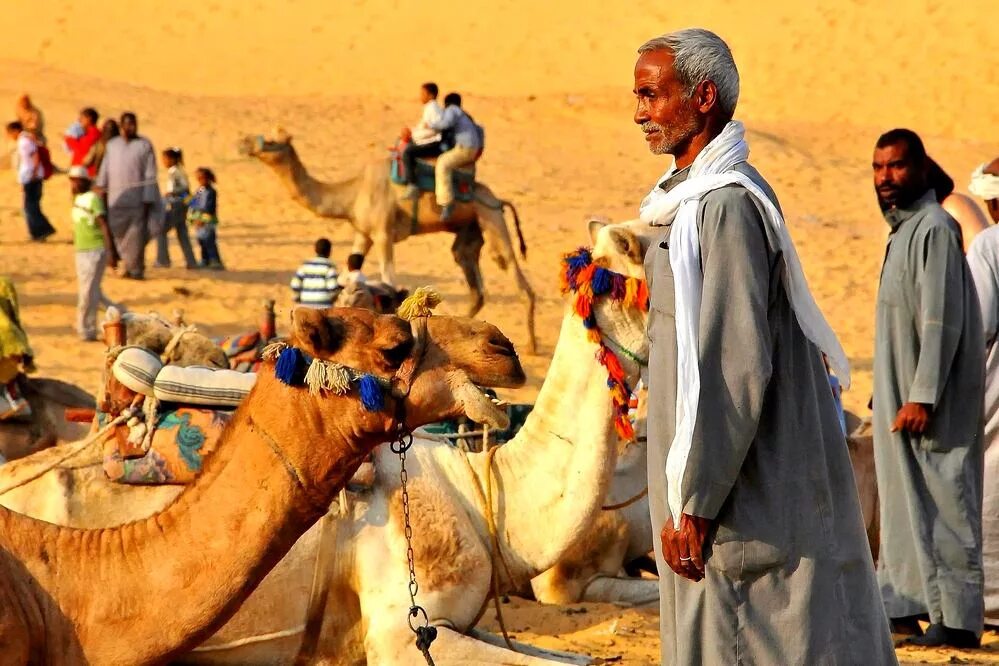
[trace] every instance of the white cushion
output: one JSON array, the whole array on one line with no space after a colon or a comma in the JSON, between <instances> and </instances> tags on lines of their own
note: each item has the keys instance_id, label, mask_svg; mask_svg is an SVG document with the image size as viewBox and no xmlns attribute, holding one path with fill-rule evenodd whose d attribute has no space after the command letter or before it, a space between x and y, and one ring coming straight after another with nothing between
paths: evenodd
<instances>
[{"instance_id":1,"label":"white cushion","mask_svg":"<svg viewBox=\"0 0 999 666\"><path fill-rule=\"evenodd\" d=\"M154 395L159 401L193 405L231 407L237 407L255 385L256 374L200 366L182 367L167 364L159 373L154 382Z\"/></svg>"},{"instance_id":2,"label":"white cushion","mask_svg":"<svg viewBox=\"0 0 999 666\"><path fill-rule=\"evenodd\" d=\"M126 347L118 355L112 366L112 372L115 378L123 385L141 395L150 396L154 395L154 381L162 369L163 365L158 355L142 347Z\"/></svg>"}]
</instances>

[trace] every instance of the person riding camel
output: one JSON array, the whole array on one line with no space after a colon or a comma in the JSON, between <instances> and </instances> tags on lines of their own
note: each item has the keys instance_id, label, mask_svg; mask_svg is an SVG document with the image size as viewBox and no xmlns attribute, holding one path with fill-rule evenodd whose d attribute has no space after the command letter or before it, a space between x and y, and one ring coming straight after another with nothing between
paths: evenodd
<instances>
[{"instance_id":1,"label":"person riding camel","mask_svg":"<svg viewBox=\"0 0 999 666\"><path fill-rule=\"evenodd\" d=\"M452 214L454 197L453 173L456 169L473 164L480 156L484 147L484 131L461 107L462 102L460 94L452 92L444 97L445 109L440 119L429 124L430 128L441 132L445 150L437 160L435 167L436 195L437 203L442 208L441 221L448 222Z\"/></svg>"},{"instance_id":2,"label":"person riding camel","mask_svg":"<svg viewBox=\"0 0 999 666\"><path fill-rule=\"evenodd\" d=\"M0 277L0 420L30 416L30 406L21 394L18 384L18 379L22 374L34 372L33 354L25 332L21 326L17 294L13 283L8 277Z\"/></svg>"}]
</instances>

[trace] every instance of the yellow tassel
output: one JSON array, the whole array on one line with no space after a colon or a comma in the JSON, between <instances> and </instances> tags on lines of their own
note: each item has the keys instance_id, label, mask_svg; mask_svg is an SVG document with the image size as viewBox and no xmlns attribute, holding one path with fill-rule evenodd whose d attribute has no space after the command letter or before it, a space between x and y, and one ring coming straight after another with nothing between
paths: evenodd
<instances>
[{"instance_id":1,"label":"yellow tassel","mask_svg":"<svg viewBox=\"0 0 999 666\"><path fill-rule=\"evenodd\" d=\"M431 315L433 308L440 304L442 298L436 291L429 287L417 287L403 302L397 310L397 315L404 320L410 321L419 317L426 317Z\"/></svg>"},{"instance_id":2,"label":"yellow tassel","mask_svg":"<svg viewBox=\"0 0 999 666\"><path fill-rule=\"evenodd\" d=\"M290 345L283 341L276 341L264 347L262 354L262 358L265 360L276 360L279 355Z\"/></svg>"},{"instance_id":3,"label":"yellow tassel","mask_svg":"<svg viewBox=\"0 0 999 666\"><path fill-rule=\"evenodd\" d=\"M305 376L305 382L311 394L318 395L323 391L329 391L337 395L344 395L350 390L351 376L346 367L336 363L315 359L310 365Z\"/></svg>"}]
</instances>

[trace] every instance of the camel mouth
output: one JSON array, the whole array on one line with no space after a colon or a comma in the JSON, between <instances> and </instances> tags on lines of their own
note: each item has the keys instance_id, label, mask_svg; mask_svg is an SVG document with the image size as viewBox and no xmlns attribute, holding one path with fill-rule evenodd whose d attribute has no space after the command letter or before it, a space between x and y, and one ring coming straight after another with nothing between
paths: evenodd
<instances>
[{"instance_id":1,"label":"camel mouth","mask_svg":"<svg viewBox=\"0 0 999 666\"><path fill-rule=\"evenodd\" d=\"M496 429L505 429L509 427L510 421L508 414L499 401L486 393L480 386L472 382L465 373L456 373L451 378L453 394L467 417L477 423L484 424Z\"/></svg>"}]
</instances>

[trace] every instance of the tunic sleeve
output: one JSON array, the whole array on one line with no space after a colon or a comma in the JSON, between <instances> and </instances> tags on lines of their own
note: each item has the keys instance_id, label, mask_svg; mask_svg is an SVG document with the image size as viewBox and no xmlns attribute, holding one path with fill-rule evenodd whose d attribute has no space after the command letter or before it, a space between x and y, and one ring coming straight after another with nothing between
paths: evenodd
<instances>
[{"instance_id":1,"label":"tunic sleeve","mask_svg":"<svg viewBox=\"0 0 999 666\"><path fill-rule=\"evenodd\" d=\"M151 143L147 143L147 150L144 157L142 178L144 183L142 201L144 203L156 203L159 199L159 193L157 179L157 168L154 150Z\"/></svg>"},{"instance_id":2,"label":"tunic sleeve","mask_svg":"<svg viewBox=\"0 0 999 666\"><path fill-rule=\"evenodd\" d=\"M684 513L714 519L732 490L758 427L765 393L771 375L772 343L767 315L769 299L770 261L761 215L749 192L741 188L725 188L708 195L702 200L700 237L703 278L698 347L701 388L691 450L684 476Z\"/></svg>"},{"instance_id":3,"label":"tunic sleeve","mask_svg":"<svg viewBox=\"0 0 999 666\"><path fill-rule=\"evenodd\" d=\"M941 226L932 226L915 248L921 254L914 260L918 308L917 323L919 330L919 356L913 383L909 390L908 401L936 406L942 395L961 336L964 318L964 257L958 234Z\"/></svg>"},{"instance_id":4,"label":"tunic sleeve","mask_svg":"<svg viewBox=\"0 0 999 666\"><path fill-rule=\"evenodd\" d=\"M980 304L985 341L988 347L995 342L999 320L999 277L996 272L999 267L991 234L979 234L972 242L967 258Z\"/></svg>"}]
</instances>

